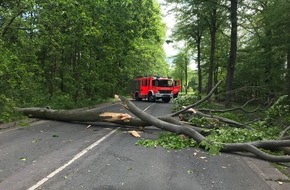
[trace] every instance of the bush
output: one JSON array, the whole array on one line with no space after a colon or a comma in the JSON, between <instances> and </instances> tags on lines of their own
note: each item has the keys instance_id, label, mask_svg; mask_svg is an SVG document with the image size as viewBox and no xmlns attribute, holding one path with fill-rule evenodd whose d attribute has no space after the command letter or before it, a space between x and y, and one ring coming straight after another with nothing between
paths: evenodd
<instances>
[{"instance_id":1,"label":"bush","mask_svg":"<svg viewBox=\"0 0 290 190\"><path fill-rule=\"evenodd\" d=\"M20 114L16 112L15 113L16 101L7 97L3 94L1 95L0 96L0 123L4 123L12 121L16 119L20 118Z\"/></svg>"}]
</instances>

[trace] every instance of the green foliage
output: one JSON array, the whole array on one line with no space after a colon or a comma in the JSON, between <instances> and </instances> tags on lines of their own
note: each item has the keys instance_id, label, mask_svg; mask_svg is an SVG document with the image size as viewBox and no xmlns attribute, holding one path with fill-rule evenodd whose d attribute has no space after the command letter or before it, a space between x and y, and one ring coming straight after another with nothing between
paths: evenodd
<instances>
[{"instance_id":1,"label":"green foliage","mask_svg":"<svg viewBox=\"0 0 290 190\"><path fill-rule=\"evenodd\" d=\"M105 102L109 102L109 98L105 99L106 98L87 99L84 99L80 101L75 102L75 100L69 94L65 94L61 93L63 94L58 94L54 96L49 100L50 102L49 106L54 109L71 109L84 107L94 105ZM46 105L41 105L44 106Z\"/></svg>"},{"instance_id":2,"label":"green foliage","mask_svg":"<svg viewBox=\"0 0 290 190\"><path fill-rule=\"evenodd\" d=\"M182 109L182 106L185 106L190 105L197 101L198 99L197 95L195 94L197 93L192 93L194 94L181 95L177 97L177 98L173 100L173 104L172 109L174 112Z\"/></svg>"},{"instance_id":3,"label":"green foliage","mask_svg":"<svg viewBox=\"0 0 290 190\"><path fill-rule=\"evenodd\" d=\"M289 116L290 110L290 105L288 104L287 95L283 96L281 96L266 112L266 117L264 121L266 126L277 126L275 125L282 126L286 126L290 125L290 114Z\"/></svg>"},{"instance_id":4,"label":"green foliage","mask_svg":"<svg viewBox=\"0 0 290 190\"><path fill-rule=\"evenodd\" d=\"M161 146L167 148L172 148L177 149L186 147L190 146L201 146L208 150L210 154L218 154L222 148L222 143L243 143L264 140L274 140L279 138L281 133L284 129L281 125L281 123L286 124L288 117L289 106L286 104L287 96L283 96L266 112L265 117L255 122L248 125L251 129L230 127L226 124L224 124L216 120L210 118L198 117L192 117L190 121L196 126L204 127L207 126L215 127L212 129L205 130L206 136L205 140L198 145L194 141L190 139L186 139L186 143L183 138L178 135L170 133L162 133L157 140L142 140L137 142L137 144L147 147L152 147ZM245 116L238 111L230 112L218 114L220 116L231 119L237 121L245 122ZM191 97L188 95L185 96L180 96L177 100L176 98L176 103L187 105L194 103L196 96ZM210 103L205 103L199 106L204 106L208 108L215 108L219 107L218 105L208 104Z\"/></svg>"},{"instance_id":5,"label":"green foliage","mask_svg":"<svg viewBox=\"0 0 290 190\"><path fill-rule=\"evenodd\" d=\"M208 129L206 138L200 145L202 146L212 154L218 154L222 147L222 143L240 143L256 141L263 140L274 140L279 138L281 131L283 131L285 126L289 126L289 106L287 103L287 96L282 96L265 112L264 116L260 120L255 122L248 125L252 129L236 128L230 127L226 124L220 122L216 120L210 118L198 117L191 117L189 121L195 126L205 127L207 126L216 127L213 129ZM250 118L255 117L248 114L246 115L241 113L240 111L235 111L233 112L227 112L223 113L215 114L216 115L236 121L240 122L245 123L247 117ZM182 104L186 105L195 103L189 98L187 97L180 96L176 103ZM198 106L200 107L214 109L220 108L219 104L210 104L206 102Z\"/></svg>"},{"instance_id":6,"label":"green foliage","mask_svg":"<svg viewBox=\"0 0 290 190\"><path fill-rule=\"evenodd\" d=\"M52 2L42 1L25 1L17 2L9 1L1 3L0 10L0 83L1 95L16 102L17 106L36 106L49 105L56 108L70 108L85 105L109 98L116 94L127 94L126 87L133 77L138 75L155 74L167 75L169 66L165 61L165 54L163 48L163 43L166 33L159 6L156 0L152 1L134 1L129 0L101 1L93 1L57 0ZM3 102L9 104L7 100Z\"/></svg>"},{"instance_id":7,"label":"green foliage","mask_svg":"<svg viewBox=\"0 0 290 190\"><path fill-rule=\"evenodd\" d=\"M242 27L238 28L237 50L237 62L236 66L232 68L234 71L234 78L233 89L239 89L232 92L232 99L237 102L244 102L253 98L257 98L264 102L270 99L279 97L284 94L290 95L289 72L290 68L286 64L289 60L290 17L287 10L290 10L290 2L283 0L268 0L264 1L246 1L238 1L238 24ZM206 81L218 80L225 80L227 73L227 65L229 57L230 40L226 34L230 29L230 18L228 17L230 9L227 1L219 1L191 0L166 0L167 3L171 5L174 12L177 16L177 21L173 33L173 40L185 42L190 51L194 52L194 56L201 55L200 61L201 61L200 76L203 90L208 87L204 85ZM218 91L220 100L225 97L225 85L219 87ZM174 75L182 75L182 68L176 66L173 71ZM214 60L214 65L209 64ZM211 75L214 75L213 80Z\"/></svg>"},{"instance_id":8,"label":"green foliage","mask_svg":"<svg viewBox=\"0 0 290 190\"><path fill-rule=\"evenodd\" d=\"M212 130L211 131L210 135L206 136L206 140L203 141L200 145L205 147L205 149L209 151L212 154L218 154L220 151L222 147L222 143L241 143L257 141L262 140L273 140L277 139L281 131L281 127L273 127L269 128L269 127L262 126L256 123L252 125L253 129L253 130L238 128L233 128L229 127L223 128L219 128Z\"/></svg>"},{"instance_id":9,"label":"green foliage","mask_svg":"<svg viewBox=\"0 0 290 190\"><path fill-rule=\"evenodd\" d=\"M20 113L15 112L14 107L15 109L16 101L6 97L7 96L3 95L4 94L0 95L0 123L4 123L9 122L15 119L19 119L22 117L18 114Z\"/></svg>"},{"instance_id":10,"label":"green foliage","mask_svg":"<svg viewBox=\"0 0 290 190\"><path fill-rule=\"evenodd\" d=\"M208 136L207 137L208 140L217 142L228 143L239 143L255 141L265 139L266 137L265 132L263 131L251 130L247 129L235 128L220 128L218 129L212 130L211 134Z\"/></svg>"},{"instance_id":11,"label":"green foliage","mask_svg":"<svg viewBox=\"0 0 290 190\"><path fill-rule=\"evenodd\" d=\"M145 139L137 141L137 143L135 144L147 147L155 147L159 146L163 147L167 149L183 149L183 148L196 146L196 142L193 140L184 136L185 135L179 135L172 133L168 132L164 132L159 135L158 139L154 140Z\"/></svg>"},{"instance_id":12,"label":"green foliage","mask_svg":"<svg viewBox=\"0 0 290 190\"><path fill-rule=\"evenodd\" d=\"M215 125L214 122L210 122L210 121L203 117L191 117L189 120L189 122L195 124L193 125L203 127L208 126L212 126L211 124Z\"/></svg>"},{"instance_id":13,"label":"green foliage","mask_svg":"<svg viewBox=\"0 0 290 190\"><path fill-rule=\"evenodd\" d=\"M210 154L215 155L219 154L221 149L222 149L222 144L219 142L212 142L208 140L205 140L201 142L200 145L204 147Z\"/></svg>"},{"instance_id":14,"label":"green foliage","mask_svg":"<svg viewBox=\"0 0 290 190\"><path fill-rule=\"evenodd\" d=\"M242 122L241 119L240 115L238 113L227 112L218 114L216 115L229 119L233 120L237 122Z\"/></svg>"}]
</instances>

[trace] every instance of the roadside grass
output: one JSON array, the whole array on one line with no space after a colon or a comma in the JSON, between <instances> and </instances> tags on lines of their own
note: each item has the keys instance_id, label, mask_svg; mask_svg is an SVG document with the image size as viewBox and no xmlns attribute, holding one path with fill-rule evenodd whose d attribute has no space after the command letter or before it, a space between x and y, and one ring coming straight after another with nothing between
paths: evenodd
<instances>
[{"instance_id":1,"label":"roadside grass","mask_svg":"<svg viewBox=\"0 0 290 190\"><path fill-rule=\"evenodd\" d=\"M285 164L277 163L271 163L271 165L277 169L282 173L288 177L289 179L287 182L290 182L290 166L288 162L288 164L283 163Z\"/></svg>"}]
</instances>

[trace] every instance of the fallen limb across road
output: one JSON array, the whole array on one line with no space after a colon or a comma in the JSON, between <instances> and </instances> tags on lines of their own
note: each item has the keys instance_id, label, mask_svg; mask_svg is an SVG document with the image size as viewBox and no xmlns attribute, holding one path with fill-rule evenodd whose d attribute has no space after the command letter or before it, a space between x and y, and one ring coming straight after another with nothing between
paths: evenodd
<instances>
[{"instance_id":1,"label":"fallen limb across road","mask_svg":"<svg viewBox=\"0 0 290 190\"><path fill-rule=\"evenodd\" d=\"M205 133L199 127L186 124L181 122L169 115L159 117L155 117L139 109L134 103L123 97L115 97L119 98L125 108L129 110L134 116L127 113L105 112L98 108L90 109L61 110L56 110L48 108L17 108L17 110L25 115L38 118L64 121L81 122L108 122L120 125L133 126L139 127L154 126L158 128L178 134L183 134L195 140L200 147L206 148L207 145L213 145L218 144L221 152L249 152L253 154L258 158L273 162L290 162L290 156L286 155L273 155L261 149L274 150L278 150L285 147L290 147L290 140L282 138L275 140L265 140L240 143L223 143L211 141L207 141ZM288 130L283 131L283 136L284 136ZM185 113L189 109L184 109ZM210 129L206 129L209 134Z\"/></svg>"},{"instance_id":2,"label":"fallen limb across road","mask_svg":"<svg viewBox=\"0 0 290 190\"><path fill-rule=\"evenodd\" d=\"M81 109L63 110L59 110L51 109L48 107L43 108L35 107L29 108L16 108L17 111L22 113L27 116L37 118L54 120L65 121L88 122L108 122L121 125L127 125L141 127L145 127L151 125L151 124L130 115L126 113L119 113L106 111L102 111L102 109L95 108L93 109ZM176 124L180 124L179 122L171 117L166 117L162 116L164 117L159 117L159 119L165 121Z\"/></svg>"}]
</instances>

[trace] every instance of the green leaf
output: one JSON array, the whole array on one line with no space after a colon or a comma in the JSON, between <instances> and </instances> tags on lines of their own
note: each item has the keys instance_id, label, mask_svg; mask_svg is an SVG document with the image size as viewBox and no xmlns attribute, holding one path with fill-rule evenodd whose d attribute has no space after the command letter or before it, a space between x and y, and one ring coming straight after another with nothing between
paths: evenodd
<instances>
[{"instance_id":1,"label":"green leaf","mask_svg":"<svg viewBox=\"0 0 290 190\"><path fill-rule=\"evenodd\" d=\"M23 161L27 161L27 158L25 157L21 157L20 160Z\"/></svg>"}]
</instances>

